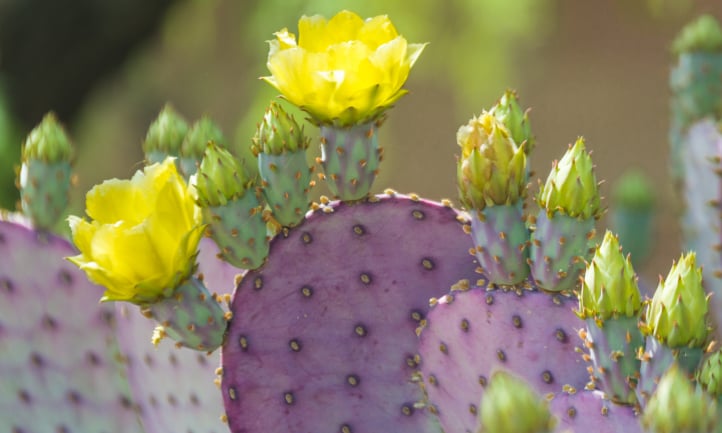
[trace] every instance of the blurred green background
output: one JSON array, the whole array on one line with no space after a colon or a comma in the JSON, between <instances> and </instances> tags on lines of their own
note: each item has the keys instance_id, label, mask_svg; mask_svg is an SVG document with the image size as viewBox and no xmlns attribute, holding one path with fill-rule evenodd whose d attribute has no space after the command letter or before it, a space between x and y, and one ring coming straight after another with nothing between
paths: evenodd
<instances>
[{"instance_id":1,"label":"blurred green background","mask_svg":"<svg viewBox=\"0 0 722 433\"><path fill-rule=\"evenodd\" d=\"M722 3L718 0L609 0L602 2L570 0L287 0L133 0L110 2L91 0L0 0L0 204L11 209L17 199L13 181L22 139L47 110L55 110L72 135L78 151L75 168L80 180L73 199L73 213L82 212L83 195L92 185L111 177L128 177L142 162L141 145L147 128L165 102L169 102L191 122L206 113L219 123L238 151L246 149L266 105L277 94L257 77L266 74L267 39L284 26L296 33L297 18L304 14L332 14L345 7L367 17L387 13L409 42L430 42L406 85L410 91L391 112L381 134L386 158L376 190L392 187L401 192L415 192L430 199L455 198L455 130L482 109L490 107L506 88L518 89L523 107L532 107L531 121L538 143L532 163L538 177L545 178L553 160L562 156L567 144L583 134L596 162L598 179L607 179L602 191L608 197L610 184L628 168L639 168L653 179L659 199L657 226L659 245L648 266L651 274L663 273L679 254L679 236L675 220L676 205L667 174L668 72L673 59L668 47L681 26L704 12L722 18Z\"/></svg>"}]
</instances>

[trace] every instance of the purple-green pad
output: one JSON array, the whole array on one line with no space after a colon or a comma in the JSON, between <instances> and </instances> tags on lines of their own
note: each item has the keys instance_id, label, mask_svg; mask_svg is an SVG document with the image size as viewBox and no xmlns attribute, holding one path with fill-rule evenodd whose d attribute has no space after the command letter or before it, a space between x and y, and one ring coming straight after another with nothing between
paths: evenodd
<instances>
[{"instance_id":1,"label":"purple-green pad","mask_svg":"<svg viewBox=\"0 0 722 433\"><path fill-rule=\"evenodd\" d=\"M370 202L351 204L334 202L311 213L303 223L273 241L268 261L263 267L246 275L235 291L232 303L233 316L222 352L222 389L229 425L233 433L302 432L333 433L438 432L438 426L429 413L414 406L424 398L420 388L413 380L418 374L418 338L415 331L427 311L429 299L444 293L461 278L476 278L474 261L468 252L472 245L471 238L463 232L459 214L450 207L394 194L372 198Z\"/></svg>"},{"instance_id":2,"label":"purple-green pad","mask_svg":"<svg viewBox=\"0 0 722 433\"><path fill-rule=\"evenodd\" d=\"M421 357L421 369L431 410L437 414L442 428L447 432L474 432L476 428L478 407L485 385L495 370L504 369L527 381L532 388L541 395L562 391L565 384L581 390L589 379L584 359L574 350L580 341L576 331L585 324L572 312L577 303L575 298L522 289L518 292L498 289L489 291L484 286L454 291L438 300L427 316L427 322L422 330L419 350Z\"/></svg>"},{"instance_id":3,"label":"purple-green pad","mask_svg":"<svg viewBox=\"0 0 722 433\"><path fill-rule=\"evenodd\" d=\"M119 339L128 363L128 378L133 395L144 408L140 418L147 433L228 433L228 426L222 422L223 403L218 385L213 382L216 378L216 370L220 365L220 350L209 354L175 346L175 342L169 338L163 339L156 348L151 343L151 337L157 323L143 316L135 305L118 302L119 320ZM205 238L201 241L198 259L198 271L203 273L205 283L210 292L220 295L230 294L234 286L234 276L242 271L214 256L219 250L211 238Z\"/></svg>"},{"instance_id":4,"label":"purple-green pad","mask_svg":"<svg viewBox=\"0 0 722 433\"><path fill-rule=\"evenodd\" d=\"M104 433L137 433L142 431L137 416L138 407L132 402L115 336L116 318L112 306L98 304L104 289L88 282L86 275L64 258L78 253L69 242L52 234L36 232L20 217L0 214L0 378L0 430L15 433L70 432Z\"/></svg>"},{"instance_id":5,"label":"purple-green pad","mask_svg":"<svg viewBox=\"0 0 722 433\"><path fill-rule=\"evenodd\" d=\"M550 403L550 410L557 419L555 430L557 433L578 432L612 433L644 433L639 420L632 406L616 405L605 399L600 391L580 391L573 394L561 393L554 396Z\"/></svg>"}]
</instances>

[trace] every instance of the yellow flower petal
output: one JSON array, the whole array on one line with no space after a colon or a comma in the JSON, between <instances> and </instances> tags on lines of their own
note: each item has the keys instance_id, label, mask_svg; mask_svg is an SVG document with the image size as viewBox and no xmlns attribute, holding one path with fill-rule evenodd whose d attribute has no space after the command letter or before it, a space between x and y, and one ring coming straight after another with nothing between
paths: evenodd
<instances>
[{"instance_id":1,"label":"yellow flower petal","mask_svg":"<svg viewBox=\"0 0 722 433\"><path fill-rule=\"evenodd\" d=\"M287 100L309 113L316 123L335 124L346 126L368 122L377 118L407 91L402 89L412 67L423 50L424 44L409 44L400 36L387 16L379 16L364 21L357 15L348 11L342 11L328 21L322 16L302 17L299 22L298 45L294 36L284 29L276 33L276 39L270 42L269 55L267 65L272 76L262 78L280 91Z\"/></svg>"},{"instance_id":2,"label":"yellow flower petal","mask_svg":"<svg viewBox=\"0 0 722 433\"><path fill-rule=\"evenodd\" d=\"M94 187L88 194L86 199L87 213L96 220L89 222L77 217L70 217L69 222L73 239L81 254L68 259L85 271L91 281L107 287L102 300L123 300L141 304L152 302L171 293L173 289L193 272L198 243L202 232L201 214L184 180L178 173L172 158L160 164L154 164L135 174L131 180L113 180Z\"/></svg>"}]
</instances>

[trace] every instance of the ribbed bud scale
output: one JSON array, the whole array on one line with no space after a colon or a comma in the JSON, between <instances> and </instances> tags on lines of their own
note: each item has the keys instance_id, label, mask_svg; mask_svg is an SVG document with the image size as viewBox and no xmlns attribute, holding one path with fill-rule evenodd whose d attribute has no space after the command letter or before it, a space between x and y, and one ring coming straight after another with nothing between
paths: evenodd
<instances>
[{"instance_id":1,"label":"ribbed bud scale","mask_svg":"<svg viewBox=\"0 0 722 433\"><path fill-rule=\"evenodd\" d=\"M481 402L478 433L553 433L556 422L549 409L548 402L535 393L525 382L504 371L498 371L491 378L484 397Z\"/></svg>"},{"instance_id":2,"label":"ribbed bud scale","mask_svg":"<svg viewBox=\"0 0 722 433\"><path fill-rule=\"evenodd\" d=\"M172 296L142 307L148 314L160 324L153 337L153 343L157 345L162 337L166 335L182 345L191 349L207 352L213 351L222 344L226 326L225 313L217 301L208 291L204 284L195 277L191 277L175 288Z\"/></svg>"},{"instance_id":3,"label":"ribbed bud scale","mask_svg":"<svg viewBox=\"0 0 722 433\"><path fill-rule=\"evenodd\" d=\"M161 111L157 117L151 124L147 132L143 145L143 150L145 154L147 164L159 163L165 160L169 156L177 157L180 156L182 144L188 131L188 125L181 115L177 113L169 103Z\"/></svg>"},{"instance_id":4,"label":"ribbed bud scale","mask_svg":"<svg viewBox=\"0 0 722 433\"><path fill-rule=\"evenodd\" d=\"M18 184L20 191L22 210L31 220L36 228L43 230L49 230L59 221L68 204L68 197L71 180L71 161L73 157L73 152L71 144L65 132L52 113L45 116L40 124L30 132L22 148L22 165L19 173Z\"/></svg>"},{"instance_id":5,"label":"ribbed bud scale","mask_svg":"<svg viewBox=\"0 0 722 433\"><path fill-rule=\"evenodd\" d=\"M521 107L516 92L512 90L507 90L494 107L488 111L492 114L506 127L515 143L519 146L524 146L525 153L529 155L537 142L532 134L530 123L528 116L528 110L524 111Z\"/></svg>"},{"instance_id":6,"label":"ribbed bud scale","mask_svg":"<svg viewBox=\"0 0 722 433\"><path fill-rule=\"evenodd\" d=\"M717 408L713 400L699 388L695 389L683 369L673 365L660 381L658 388L645 409L641 421L648 433L715 433L718 422L717 415Z\"/></svg>"},{"instance_id":7,"label":"ribbed bud scale","mask_svg":"<svg viewBox=\"0 0 722 433\"><path fill-rule=\"evenodd\" d=\"M722 350L718 350L711 354L703 361L701 366L696 373L696 380L706 392L718 400L722 402Z\"/></svg>"},{"instance_id":8,"label":"ribbed bud scale","mask_svg":"<svg viewBox=\"0 0 722 433\"><path fill-rule=\"evenodd\" d=\"M201 119L194 123L187 133L181 145L179 162L181 172L187 180L192 175L196 173L198 166L202 160L207 147L210 142L215 142L220 148L225 148L227 144L226 140L220 128L207 116L203 116Z\"/></svg>"},{"instance_id":9,"label":"ribbed bud scale","mask_svg":"<svg viewBox=\"0 0 722 433\"><path fill-rule=\"evenodd\" d=\"M327 185L333 195L343 201L359 200L368 196L378 172L382 156L382 151L378 144L377 129L381 124L381 120L369 123L345 127L329 125L321 125L320 129L321 143L321 156L319 160L323 170Z\"/></svg>"},{"instance_id":10,"label":"ribbed bud scale","mask_svg":"<svg viewBox=\"0 0 722 433\"><path fill-rule=\"evenodd\" d=\"M595 221L602 213L600 197L591 159L586 150L584 140L580 138L569 148L560 161L556 162L537 198L540 209L532 230L530 258L532 273L537 285L546 291L569 291L577 288L579 276L584 271L584 262L590 259L593 250Z\"/></svg>"}]
</instances>

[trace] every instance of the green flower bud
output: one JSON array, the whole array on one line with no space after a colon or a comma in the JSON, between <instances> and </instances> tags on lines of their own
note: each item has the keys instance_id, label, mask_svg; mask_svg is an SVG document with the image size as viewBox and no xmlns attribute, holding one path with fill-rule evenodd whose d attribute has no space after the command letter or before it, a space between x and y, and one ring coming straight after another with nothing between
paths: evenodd
<instances>
[{"instance_id":1,"label":"green flower bud","mask_svg":"<svg viewBox=\"0 0 722 433\"><path fill-rule=\"evenodd\" d=\"M198 197L198 205L202 207L215 207L224 205L229 201L242 197L253 184L253 180L248 178L239 162L226 150L212 142L208 145L194 181Z\"/></svg>"},{"instance_id":2,"label":"green flower bud","mask_svg":"<svg viewBox=\"0 0 722 433\"><path fill-rule=\"evenodd\" d=\"M702 386L704 390L712 396L722 401L722 351L718 350L704 360L701 367L697 370L696 379L698 383Z\"/></svg>"},{"instance_id":3,"label":"green flower bud","mask_svg":"<svg viewBox=\"0 0 722 433\"><path fill-rule=\"evenodd\" d=\"M707 322L708 298L704 291L702 284L702 269L696 266L696 255L693 251L686 255L682 255L678 262L674 263L666 279L660 282L646 312L646 323L642 323L641 330L646 335L652 335L664 344L671 348L694 347L703 347L707 339L709 330Z\"/></svg>"},{"instance_id":4,"label":"green flower bud","mask_svg":"<svg viewBox=\"0 0 722 433\"><path fill-rule=\"evenodd\" d=\"M546 400L541 398L523 381L503 371L499 371L493 374L480 405L479 428L479 433L548 433L553 431L556 421L552 416Z\"/></svg>"},{"instance_id":5,"label":"green flower bud","mask_svg":"<svg viewBox=\"0 0 722 433\"><path fill-rule=\"evenodd\" d=\"M641 421L646 430L651 433L714 433L717 423L717 408L715 402L699 388L695 389L689 379L675 363L662 377L656 390L645 408Z\"/></svg>"},{"instance_id":6,"label":"green flower bud","mask_svg":"<svg viewBox=\"0 0 722 433\"><path fill-rule=\"evenodd\" d=\"M712 15L703 15L696 20L685 26L674 41L672 47L673 52L677 55L688 52L701 52L699 51L713 52L722 50L722 29L718 21Z\"/></svg>"},{"instance_id":7,"label":"green flower bud","mask_svg":"<svg viewBox=\"0 0 722 433\"><path fill-rule=\"evenodd\" d=\"M514 204L524 197L526 185L526 156L522 148L517 146L511 138L507 129L491 113L485 112L478 117L472 118L467 125L462 126L457 133L457 141L462 150L457 166L457 176L460 199L467 208L481 210L488 206Z\"/></svg>"},{"instance_id":8,"label":"green flower bud","mask_svg":"<svg viewBox=\"0 0 722 433\"><path fill-rule=\"evenodd\" d=\"M203 116L201 119L194 123L185 136L180 149L180 154L182 157L193 158L200 161L203 157L208 146L209 142L213 142L222 147L226 146L226 140L220 128L207 116Z\"/></svg>"},{"instance_id":9,"label":"green flower bud","mask_svg":"<svg viewBox=\"0 0 722 433\"><path fill-rule=\"evenodd\" d=\"M561 212L571 217L579 217L583 219L600 216L602 212L597 182L593 170L593 164L590 156L585 147L585 140L581 136L567 151L561 160L555 162L546 182L540 191L537 200L540 206L546 209L548 213Z\"/></svg>"},{"instance_id":10,"label":"green flower bud","mask_svg":"<svg viewBox=\"0 0 722 433\"><path fill-rule=\"evenodd\" d=\"M300 149L304 150L308 148L310 139L304 135L303 130L298 124L292 116L285 112L279 104L272 102L266 111L262 121L258 126L256 134L253 140L254 144L254 152L256 155L261 152L268 154L278 155L287 151L292 152Z\"/></svg>"},{"instance_id":11,"label":"green flower bud","mask_svg":"<svg viewBox=\"0 0 722 433\"><path fill-rule=\"evenodd\" d=\"M535 140L532 133L527 111L523 111L520 106L516 92L512 90L507 90L494 107L490 111L509 131L512 138L518 146L524 145L525 152L528 156L535 144Z\"/></svg>"},{"instance_id":12,"label":"green flower bud","mask_svg":"<svg viewBox=\"0 0 722 433\"><path fill-rule=\"evenodd\" d=\"M65 161L69 162L73 157L73 151L71 143L66 133L63 128L59 123L54 113L47 113L39 125L32 130L27 137L22 150L22 157L23 161L33 160L51 163Z\"/></svg>"},{"instance_id":13,"label":"green flower bud","mask_svg":"<svg viewBox=\"0 0 722 433\"><path fill-rule=\"evenodd\" d=\"M179 156L183 142L188 131L188 126L185 120L168 104L161 111L158 116L149 127L143 146L143 150L149 163L162 162L168 156Z\"/></svg>"},{"instance_id":14,"label":"green flower bud","mask_svg":"<svg viewBox=\"0 0 722 433\"><path fill-rule=\"evenodd\" d=\"M579 298L579 310L578 314L582 319L593 318L598 321L603 321L611 318L624 317L636 317L642 307L642 301L634 271L629 257L625 260L617 237L612 232L606 231L602 244L597 249L592 260L585 273Z\"/></svg>"}]
</instances>

